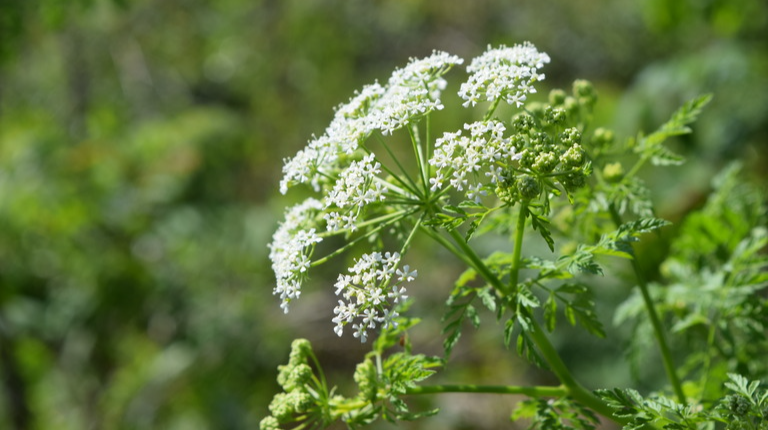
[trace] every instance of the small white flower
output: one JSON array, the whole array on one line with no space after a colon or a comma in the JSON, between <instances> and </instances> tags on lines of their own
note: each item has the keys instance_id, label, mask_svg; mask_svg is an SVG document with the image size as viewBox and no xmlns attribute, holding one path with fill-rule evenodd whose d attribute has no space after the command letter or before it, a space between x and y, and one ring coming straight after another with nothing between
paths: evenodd
<instances>
[{"instance_id":1,"label":"small white flower","mask_svg":"<svg viewBox=\"0 0 768 430\"><path fill-rule=\"evenodd\" d=\"M410 271L409 265L404 265L402 270L398 269L396 272L399 277L398 280L401 282L405 281L410 282L416 278L417 274L417 270Z\"/></svg>"},{"instance_id":2,"label":"small white flower","mask_svg":"<svg viewBox=\"0 0 768 430\"><path fill-rule=\"evenodd\" d=\"M356 330L355 331L352 335L356 338L360 338L361 342L361 343L365 343L367 340L367 330L365 326L361 324L360 325L356 324L353 324L352 328Z\"/></svg>"}]
</instances>

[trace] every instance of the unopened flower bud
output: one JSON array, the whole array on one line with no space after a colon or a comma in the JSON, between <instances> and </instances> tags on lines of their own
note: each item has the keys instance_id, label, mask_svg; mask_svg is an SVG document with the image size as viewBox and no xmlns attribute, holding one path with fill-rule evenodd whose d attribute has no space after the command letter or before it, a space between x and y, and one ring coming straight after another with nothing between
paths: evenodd
<instances>
[{"instance_id":1,"label":"unopened flower bud","mask_svg":"<svg viewBox=\"0 0 768 430\"><path fill-rule=\"evenodd\" d=\"M593 135L591 142L595 147L601 148L609 146L613 143L614 139L614 133L610 130L601 127L596 129Z\"/></svg>"},{"instance_id":2,"label":"unopened flower bud","mask_svg":"<svg viewBox=\"0 0 768 430\"><path fill-rule=\"evenodd\" d=\"M586 183L586 175L580 171L578 172L570 173L562 177L560 177L559 182L565 187L567 191L573 191L584 186Z\"/></svg>"},{"instance_id":3,"label":"unopened flower bud","mask_svg":"<svg viewBox=\"0 0 768 430\"><path fill-rule=\"evenodd\" d=\"M514 203L517 199L517 193L515 185L514 173L510 173L505 175L502 180L498 182L496 189L494 190L496 195L503 201L509 203Z\"/></svg>"},{"instance_id":4,"label":"unopened flower bud","mask_svg":"<svg viewBox=\"0 0 768 430\"><path fill-rule=\"evenodd\" d=\"M375 366L371 360L366 359L366 360L358 364L355 370L353 377L358 386L360 392L364 399L372 401L376 400L377 390L377 374Z\"/></svg>"},{"instance_id":5,"label":"unopened flower bud","mask_svg":"<svg viewBox=\"0 0 768 430\"><path fill-rule=\"evenodd\" d=\"M623 166L620 162L616 162L607 164L603 169L603 177L609 182L617 182L621 180L624 174Z\"/></svg>"},{"instance_id":6,"label":"unopened flower bud","mask_svg":"<svg viewBox=\"0 0 768 430\"><path fill-rule=\"evenodd\" d=\"M565 109L567 117L575 117L579 112L579 103L575 98L571 96L567 96L564 101L562 106L564 110Z\"/></svg>"},{"instance_id":7,"label":"unopened flower bud","mask_svg":"<svg viewBox=\"0 0 768 430\"><path fill-rule=\"evenodd\" d=\"M530 176L525 175L518 178L517 183L517 189L520 194L520 197L525 200L529 200L538 197L541 192L541 188L539 182L534 178Z\"/></svg>"},{"instance_id":8,"label":"unopened flower bud","mask_svg":"<svg viewBox=\"0 0 768 430\"><path fill-rule=\"evenodd\" d=\"M566 111L562 108L555 108L548 106L544 111L544 117L547 122L553 125L561 125L565 123L566 117Z\"/></svg>"},{"instance_id":9,"label":"unopened flower bud","mask_svg":"<svg viewBox=\"0 0 768 430\"><path fill-rule=\"evenodd\" d=\"M516 116L512 120L512 128L519 133L527 134L529 131L535 127L535 123L533 119L530 115L526 114L521 114Z\"/></svg>"},{"instance_id":10,"label":"unopened flower bud","mask_svg":"<svg viewBox=\"0 0 768 430\"><path fill-rule=\"evenodd\" d=\"M581 134L577 128L572 127L563 131L560 135L560 139L562 143L566 146L571 146L580 143L581 139Z\"/></svg>"},{"instance_id":11,"label":"unopened flower bud","mask_svg":"<svg viewBox=\"0 0 768 430\"><path fill-rule=\"evenodd\" d=\"M563 164L573 168L579 167L583 164L585 160L583 148L578 144L573 144L568 150L561 155L560 160Z\"/></svg>"},{"instance_id":12,"label":"unopened flower bud","mask_svg":"<svg viewBox=\"0 0 768 430\"><path fill-rule=\"evenodd\" d=\"M306 362L308 355L309 357L312 353L311 343L305 339L295 339L291 345L291 351L289 357L289 364L294 366Z\"/></svg>"},{"instance_id":13,"label":"unopened flower bud","mask_svg":"<svg viewBox=\"0 0 768 430\"><path fill-rule=\"evenodd\" d=\"M573 84L573 92L574 96L578 99L579 103L589 106L593 105L597 99L597 94L592 83L586 80L576 80Z\"/></svg>"},{"instance_id":14,"label":"unopened flower bud","mask_svg":"<svg viewBox=\"0 0 768 430\"><path fill-rule=\"evenodd\" d=\"M525 149L520 152L520 158L519 163L521 167L531 168L536 160L536 154L529 149Z\"/></svg>"},{"instance_id":15,"label":"unopened flower bud","mask_svg":"<svg viewBox=\"0 0 768 430\"><path fill-rule=\"evenodd\" d=\"M548 173L552 171L556 167L558 163L558 159L553 152L542 152L544 153L539 153L534 162L532 168L537 171L543 173Z\"/></svg>"},{"instance_id":16,"label":"unopened flower bud","mask_svg":"<svg viewBox=\"0 0 768 430\"><path fill-rule=\"evenodd\" d=\"M564 90L558 89L553 89L549 94L548 100L551 105L556 106L562 105L565 101L567 95Z\"/></svg>"},{"instance_id":17,"label":"unopened flower bud","mask_svg":"<svg viewBox=\"0 0 768 430\"><path fill-rule=\"evenodd\" d=\"M271 416L268 416L261 420L261 421L259 425L259 429L262 430L280 430L279 423L279 422L275 417Z\"/></svg>"}]
</instances>

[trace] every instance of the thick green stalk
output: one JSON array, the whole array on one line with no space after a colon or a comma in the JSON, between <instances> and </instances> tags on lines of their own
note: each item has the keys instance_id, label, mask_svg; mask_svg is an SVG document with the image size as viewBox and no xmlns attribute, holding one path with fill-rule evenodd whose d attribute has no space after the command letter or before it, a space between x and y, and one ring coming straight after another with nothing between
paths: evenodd
<instances>
[{"instance_id":1,"label":"thick green stalk","mask_svg":"<svg viewBox=\"0 0 768 430\"><path fill-rule=\"evenodd\" d=\"M516 292L521 261L521 253L523 238L523 234L525 226L525 221L528 209L525 203L521 202L521 206L519 211L515 233L515 239L513 253L513 261L510 273L510 289L513 293Z\"/></svg>"},{"instance_id":2,"label":"thick green stalk","mask_svg":"<svg viewBox=\"0 0 768 430\"><path fill-rule=\"evenodd\" d=\"M506 295L509 293L508 287L503 284L490 270L483 262L482 260L468 244L462 235L456 229L451 229L449 232L456 244L463 253L465 258L459 257L461 258L469 263L481 276L498 290L501 294ZM455 249L449 249L450 251L455 252Z\"/></svg>"},{"instance_id":3,"label":"thick green stalk","mask_svg":"<svg viewBox=\"0 0 768 430\"><path fill-rule=\"evenodd\" d=\"M680 403L687 404L686 397L682 389L681 383L675 368L664 329L661 322L649 291L648 286L642 274L635 258L632 258L631 264L636 277L641 294L652 325L655 337L659 346L662 357L663 365L669 381ZM610 205L610 213L613 221L617 227L622 225L621 217L616 208Z\"/></svg>"},{"instance_id":4,"label":"thick green stalk","mask_svg":"<svg viewBox=\"0 0 768 430\"><path fill-rule=\"evenodd\" d=\"M520 394L535 398L548 397L560 397L568 395L567 390L562 386L553 387L543 386L512 386L480 385L428 385L422 386L410 387L406 389L406 394L412 395L423 394L450 393L480 393L503 394Z\"/></svg>"},{"instance_id":5,"label":"thick green stalk","mask_svg":"<svg viewBox=\"0 0 768 430\"><path fill-rule=\"evenodd\" d=\"M577 382L554 347L546 336L543 329L531 314L529 319L533 329L529 334L553 372L558 377L570 396L584 405L609 418L615 419L613 415L613 410L591 392ZM510 273L510 289L514 293L517 289L521 259L521 252L523 239L525 232L525 219L528 211L527 202L521 202L515 233L512 267ZM512 310L515 311L514 304L511 304Z\"/></svg>"}]
</instances>

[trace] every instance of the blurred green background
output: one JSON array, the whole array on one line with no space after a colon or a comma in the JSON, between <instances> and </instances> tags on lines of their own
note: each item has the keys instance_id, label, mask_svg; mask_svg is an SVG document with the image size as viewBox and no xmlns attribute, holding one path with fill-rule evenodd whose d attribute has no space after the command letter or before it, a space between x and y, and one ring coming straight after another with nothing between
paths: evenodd
<instances>
[{"instance_id":1,"label":"blurred green background","mask_svg":"<svg viewBox=\"0 0 768 430\"><path fill-rule=\"evenodd\" d=\"M615 127L620 137L656 128L683 101L710 91L715 97L690 136L675 145L691 159L686 166L648 177L660 196L661 215L676 218L700 204L710 176L731 159L744 159L751 174L765 183L768 133L768 4L763 0L532 1L357 0L3 0L0 9L0 429L256 429L275 391L276 366L286 360L291 339L304 336L313 342L332 379L343 388L366 347L333 334L329 283L346 261L318 270L290 315L283 315L271 293L273 282L266 247L285 207L300 197L300 191L283 198L277 191L282 159L292 156L314 134L322 134L336 107L366 83L386 80L394 68L439 48L469 60L491 45L531 42L552 57L542 94L580 78L593 80L601 95L596 123ZM456 353L458 363L445 377L454 382L548 381L546 373L518 366L491 323L488 330L466 335ZM427 320L413 337L416 350L440 354L438 318L455 274L438 266L446 259L423 246L417 259L422 282L409 293L418 301L413 311ZM451 396L437 399L446 411L420 428L496 428L506 425L512 398ZM618 344L606 341L586 349L579 338L556 339L580 378L606 385L631 381ZM439 123L454 129L468 117L465 111L447 109ZM465 72L452 71L444 101L456 105L455 91Z\"/></svg>"}]
</instances>

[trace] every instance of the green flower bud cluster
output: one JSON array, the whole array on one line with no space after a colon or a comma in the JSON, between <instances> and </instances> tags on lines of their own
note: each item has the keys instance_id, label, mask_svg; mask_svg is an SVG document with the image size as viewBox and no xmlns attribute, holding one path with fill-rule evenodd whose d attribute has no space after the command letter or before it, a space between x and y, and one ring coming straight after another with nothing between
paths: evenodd
<instances>
[{"instance_id":1,"label":"green flower bud cluster","mask_svg":"<svg viewBox=\"0 0 768 430\"><path fill-rule=\"evenodd\" d=\"M529 200L534 199L540 195L541 191L541 187L538 180L536 178L526 175L524 175L517 178L516 185L517 190L521 199L525 200Z\"/></svg>"},{"instance_id":2,"label":"green flower bud cluster","mask_svg":"<svg viewBox=\"0 0 768 430\"><path fill-rule=\"evenodd\" d=\"M503 180L499 182L494 192L502 201L509 203L513 203L518 200L518 196L517 189L515 185L516 179L515 181L514 172L509 172L503 176Z\"/></svg>"},{"instance_id":3,"label":"green flower bud cluster","mask_svg":"<svg viewBox=\"0 0 768 430\"><path fill-rule=\"evenodd\" d=\"M558 178L559 182L564 186L567 191L571 192L583 187L586 183L587 174L581 171L576 171L565 175Z\"/></svg>"},{"instance_id":4,"label":"green flower bud cluster","mask_svg":"<svg viewBox=\"0 0 768 430\"><path fill-rule=\"evenodd\" d=\"M596 103L597 99L597 94L592 83L586 80L576 80L573 84L573 92L574 96L578 99L579 104L587 106L591 108Z\"/></svg>"},{"instance_id":5,"label":"green flower bud cluster","mask_svg":"<svg viewBox=\"0 0 768 430\"><path fill-rule=\"evenodd\" d=\"M557 165L559 161L557 157L553 151L549 151L547 152L540 152L535 158L535 160L531 167L535 170L542 173L548 173L554 170Z\"/></svg>"},{"instance_id":6,"label":"green flower bud cluster","mask_svg":"<svg viewBox=\"0 0 768 430\"><path fill-rule=\"evenodd\" d=\"M558 107L547 106L544 110L543 115L545 121L549 124L557 126L561 126L565 124L566 118L566 112L564 108Z\"/></svg>"},{"instance_id":7,"label":"green flower bud cluster","mask_svg":"<svg viewBox=\"0 0 768 430\"><path fill-rule=\"evenodd\" d=\"M584 163L586 158L584 152L583 148L578 143L574 143L571 147L566 150L560 157L560 162L565 165L572 168L576 168L581 167Z\"/></svg>"},{"instance_id":8,"label":"green flower bud cluster","mask_svg":"<svg viewBox=\"0 0 768 430\"><path fill-rule=\"evenodd\" d=\"M742 395L730 395L726 397L726 402L727 408L737 416L744 416L748 414L750 410L751 406L750 401Z\"/></svg>"},{"instance_id":9,"label":"green flower bud cluster","mask_svg":"<svg viewBox=\"0 0 768 430\"><path fill-rule=\"evenodd\" d=\"M511 142L518 150L520 171L516 173L508 172L506 176L520 176L499 183L495 192L502 200L512 202L518 199L534 199L541 195L546 184L552 183L544 177L549 177L560 183L569 192L585 185L586 179L591 172L587 154L581 144L582 136L579 128L575 127L582 103L594 101L596 97L593 86L585 81L574 83L574 95L570 96L561 90L553 90L549 96L549 105L538 105L512 118L512 128L516 133L510 137ZM574 108L569 114L569 103L573 104Z\"/></svg>"},{"instance_id":10,"label":"green flower bud cluster","mask_svg":"<svg viewBox=\"0 0 768 430\"><path fill-rule=\"evenodd\" d=\"M260 430L274 430L279 429L279 423L290 422L295 415L304 414L312 410L316 405L315 398L311 393L309 387L313 379L313 371L308 362L309 358L313 356L311 345L306 339L297 339L293 341L289 358L289 362L285 365L278 366L278 374L277 381L284 391L274 396L269 408L271 415L263 419L260 423Z\"/></svg>"},{"instance_id":11,"label":"green flower bud cluster","mask_svg":"<svg viewBox=\"0 0 768 430\"><path fill-rule=\"evenodd\" d=\"M609 163L604 166L602 174L606 181L613 183L620 181L624 175L623 165L619 162L615 162L613 163Z\"/></svg>"},{"instance_id":12,"label":"green flower bud cluster","mask_svg":"<svg viewBox=\"0 0 768 430\"><path fill-rule=\"evenodd\" d=\"M515 116L512 120L512 130L520 134L527 134L537 126L533 118L529 115L525 114Z\"/></svg>"},{"instance_id":13,"label":"green flower bud cluster","mask_svg":"<svg viewBox=\"0 0 768 430\"><path fill-rule=\"evenodd\" d=\"M366 358L364 361L358 364L354 373L354 379L358 386L361 398L373 402L377 400L378 388L378 377L376 367L370 358Z\"/></svg>"},{"instance_id":14,"label":"green flower bud cluster","mask_svg":"<svg viewBox=\"0 0 768 430\"><path fill-rule=\"evenodd\" d=\"M314 399L309 393L302 391L292 391L287 393L280 393L275 396L269 406L269 409L273 417L279 422L288 420L295 414L301 414L307 412L314 404Z\"/></svg>"},{"instance_id":15,"label":"green flower bud cluster","mask_svg":"<svg viewBox=\"0 0 768 430\"><path fill-rule=\"evenodd\" d=\"M612 145L614 141L614 135L613 131L600 127L595 130L592 137L591 141L591 145L598 149L603 149Z\"/></svg>"}]
</instances>

